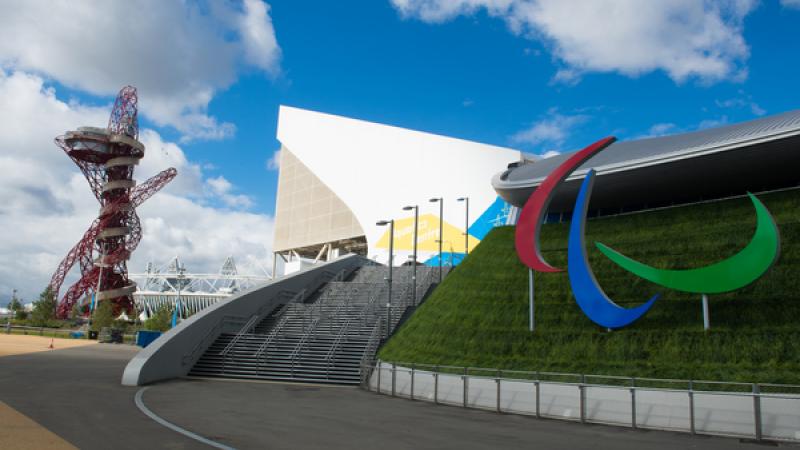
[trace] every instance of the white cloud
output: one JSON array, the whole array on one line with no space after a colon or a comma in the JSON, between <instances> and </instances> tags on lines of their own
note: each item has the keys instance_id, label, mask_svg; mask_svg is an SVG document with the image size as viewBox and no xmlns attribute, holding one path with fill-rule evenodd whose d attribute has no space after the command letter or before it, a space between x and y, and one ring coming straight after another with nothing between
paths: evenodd
<instances>
[{"instance_id":1,"label":"white cloud","mask_svg":"<svg viewBox=\"0 0 800 450\"><path fill-rule=\"evenodd\" d=\"M560 155L562 153L561 152L553 150L549 150L551 151L547 151L539 156L541 159L545 159Z\"/></svg>"},{"instance_id":2,"label":"white cloud","mask_svg":"<svg viewBox=\"0 0 800 450\"><path fill-rule=\"evenodd\" d=\"M715 119L707 119L703 120L697 125L697 129L700 130L722 126L728 124L728 116L724 115L720 117Z\"/></svg>"},{"instance_id":3,"label":"white cloud","mask_svg":"<svg viewBox=\"0 0 800 450\"><path fill-rule=\"evenodd\" d=\"M716 100L715 102L718 107L728 109L749 109L752 114L758 116L763 116L767 111L759 106L752 98L752 96L739 89L737 97L731 98L724 100Z\"/></svg>"},{"instance_id":4,"label":"white cloud","mask_svg":"<svg viewBox=\"0 0 800 450\"><path fill-rule=\"evenodd\" d=\"M280 51L269 14L269 6L258 0L247 0L241 8L230 2L212 2L208 8L192 2L166 2L151 0L97 2L87 1L8 0L4 2L0 23L0 67L42 74L55 79L67 86L99 96L113 96L125 83L137 86L141 98L140 111L159 125L169 125L183 133L185 139L223 139L235 133L235 126L207 114L208 105L217 91L224 89L234 82L241 67L251 66L272 75L279 73Z\"/></svg>"},{"instance_id":5,"label":"white cloud","mask_svg":"<svg viewBox=\"0 0 800 450\"><path fill-rule=\"evenodd\" d=\"M656 137L668 135L676 132L677 128L674 123L657 123L650 127L645 137Z\"/></svg>"},{"instance_id":6,"label":"white cloud","mask_svg":"<svg viewBox=\"0 0 800 450\"><path fill-rule=\"evenodd\" d=\"M245 12L239 19L239 27L243 40L246 60L251 64L273 74L278 71L278 62L280 58L280 49L278 45L269 12L269 6L260 0L244 0L244 7Z\"/></svg>"},{"instance_id":7,"label":"white cloud","mask_svg":"<svg viewBox=\"0 0 800 450\"><path fill-rule=\"evenodd\" d=\"M272 155L266 162L266 168L269 170L278 170L280 167L280 162L281 150L279 149L274 151Z\"/></svg>"},{"instance_id":8,"label":"white cloud","mask_svg":"<svg viewBox=\"0 0 800 450\"><path fill-rule=\"evenodd\" d=\"M57 265L69 249L77 242L96 216L98 205L83 176L74 164L53 142L54 137L79 126L106 126L111 105L98 107L60 100L53 89L47 87L41 77L19 71L10 73L0 70L0 166L4 168L0 182L0 228L6 234L0 243L0 305L15 287L25 299L32 299L45 287ZM226 256L232 255L240 262L255 262L269 268L273 224L272 217L230 209L250 206L245 200L236 200L235 187L228 180L207 177L200 166L188 160L179 145L165 141L156 131L143 129L140 138L146 146L146 156L136 168L135 177L139 183L172 165L178 169L179 176L163 190L143 204L138 211L143 223L144 238L129 264L131 271L142 271L147 261L162 262L177 254L198 272L216 272ZM209 180L213 182L221 190L208 193ZM65 286L76 279L77 269L73 270ZM218 200L225 206L221 209L214 206Z\"/></svg>"},{"instance_id":9,"label":"white cloud","mask_svg":"<svg viewBox=\"0 0 800 450\"><path fill-rule=\"evenodd\" d=\"M254 203L252 199L248 196L243 194L233 194L234 186L226 179L222 175L214 178L208 178L206 181L206 185L212 196L218 197L226 206L236 209L246 209L252 207Z\"/></svg>"},{"instance_id":10,"label":"white cloud","mask_svg":"<svg viewBox=\"0 0 800 450\"><path fill-rule=\"evenodd\" d=\"M743 37L743 19L755 8L756 0L666 0L646 3L636 0L390 0L403 17L413 17L429 23L440 23L462 15L471 15L481 11L504 20L513 33L543 42L562 66L553 77L556 82L576 83L583 72L617 72L631 77L661 69L677 83L695 77L707 83L724 79L741 80L748 76L744 63L749 56L749 49Z\"/></svg>"},{"instance_id":11,"label":"white cloud","mask_svg":"<svg viewBox=\"0 0 800 450\"><path fill-rule=\"evenodd\" d=\"M783 7L796 9L800 9L800 0L780 0L780 3Z\"/></svg>"},{"instance_id":12,"label":"white cloud","mask_svg":"<svg viewBox=\"0 0 800 450\"><path fill-rule=\"evenodd\" d=\"M560 114L556 108L551 108L545 117L534 123L529 127L518 132L511 136L511 142L518 144L523 144L536 145L545 144L558 147L563 145L569 136L570 131L576 126L588 120L588 116L580 114L576 115L566 115Z\"/></svg>"}]
</instances>

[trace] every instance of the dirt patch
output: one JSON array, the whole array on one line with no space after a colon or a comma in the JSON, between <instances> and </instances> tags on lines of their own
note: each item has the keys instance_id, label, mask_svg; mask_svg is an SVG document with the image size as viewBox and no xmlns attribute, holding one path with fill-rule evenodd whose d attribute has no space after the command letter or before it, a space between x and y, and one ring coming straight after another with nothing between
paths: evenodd
<instances>
[{"instance_id":1,"label":"dirt patch","mask_svg":"<svg viewBox=\"0 0 800 450\"><path fill-rule=\"evenodd\" d=\"M14 355L55 350L90 345L96 345L96 341L84 339L71 339L55 338L27 335L8 335L0 333L0 357ZM52 340L53 349L49 348Z\"/></svg>"}]
</instances>

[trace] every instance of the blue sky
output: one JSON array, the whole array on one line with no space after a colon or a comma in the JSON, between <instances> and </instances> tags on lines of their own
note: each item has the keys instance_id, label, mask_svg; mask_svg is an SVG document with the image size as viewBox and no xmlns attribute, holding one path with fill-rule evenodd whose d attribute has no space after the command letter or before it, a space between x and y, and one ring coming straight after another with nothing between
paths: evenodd
<instances>
[{"instance_id":1,"label":"blue sky","mask_svg":"<svg viewBox=\"0 0 800 450\"><path fill-rule=\"evenodd\" d=\"M542 153L551 150L571 150L611 133L623 140L653 133L672 133L720 123L740 121L797 108L800 103L796 80L800 78L800 64L794 56L800 54L800 10L785 8L776 1L764 1L744 18L743 35L751 55L738 64L748 72L745 79L706 80L697 76L676 82L662 69L633 76L617 73L585 73L575 85L552 81L559 66L546 43L512 34L504 21L480 10L437 25L401 16L389 2L313 2L313 15L307 2L272 1L271 14L282 53L281 74L275 78L249 73L210 103L209 112L237 126L236 136L230 140L198 143L184 147L195 159L211 162L229 179L256 199L255 211L273 213L277 172L264 170L264 162L279 145L274 138L279 103ZM557 124L568 125L565 140L553 139L532 143L512 138L533 124L564 116Z\"/></svg>"},{"instance_id":2,"label":"blue sky","mask_svg":"<svg viewBox=\"0 0 800 450\"><path fill-rule=\"evenodd\" d=\"M250 0L220 2L166 2L155 0L108 2L9 0L0 4L0 155L9 175L0 181L0 228L26 230L20 238L0 240L0 252L18 263L36 267L26 284L43 285L58 261L96 215L96 206L76 168L53 146L51 138L76 125L104 125L116 91L128 82L139 87L141 124L149 155L137 171L140 180L170 165L178 167L180 177L141 208L146 236L130 265L178 254L195 267L214 272L227 252L255 264L269 264L277 171L267 165L280 145L275 139L278 106L284 104L539 153L574 150L608 134L623 139L682 132L792 110L800 105L797 81L800 77L800 0L667 0L646 3L635 0L409 0L340 1ZM16 265L0 263L0 296L18 282ZM65 15L92 26L79 33L61 19ZM60 238L30 226L34 222L65 230Z\"/></svg>"},{"instance_id":3,"label":"blue sky","mask_svg":"<svg viewBox=\"0 0 800 450\"><path fill-rule=\"evenodd\" d=\"M553 79L561 65L548 42L512 33L505 21L480 8L438 24L403 16L391 2L374 1L308 2L272 0L270 13L282 55L277 76L245 69L231 86L219 92L208 105L208 113L236 126L236 133L228 139L183 143L183 150L194 160L211 166L254 200L251 211L273 214L277 172L268 170L266 162L279 145L275 137L278 105L284 104L504 146L541 154L551 150L569 151L610 133L621 139L676 132L741 121L797 108L800 100L795 80L800 79L800 65L795 57L800 51L800 9L783 6L777 1L759 2L743 20L742 35L751 53L736 64L748 73L743 79L732 76L712 81L695 75L683 80L672 80L664 70L657 69L634 75L588 71L575 82L558 82ZM566 137L532 142L513 138L533 125L550 121L564 128ZM143 124L160 130L166 139L179 140L181 133L169 127L159 127L145 118ZM98 98L54 83L60 89L89 103Z\"/></svg>"}]
</instances>

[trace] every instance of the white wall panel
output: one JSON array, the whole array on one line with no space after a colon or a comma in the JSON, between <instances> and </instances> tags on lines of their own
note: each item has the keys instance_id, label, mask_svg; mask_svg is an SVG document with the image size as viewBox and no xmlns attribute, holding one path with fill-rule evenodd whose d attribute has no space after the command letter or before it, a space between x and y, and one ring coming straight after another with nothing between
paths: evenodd
<instances>
[{"instance_id":1,"label":"white wall panel","mask_svg":"<svg viewBox=\"0 0 800 450\"><path fill-rule=\"evenodd\" d=\"M374 245L386 230L374 225L378 220L407 217L409 213L401 211L402 207L409 204L420 204L420 214L432 213L438 215L438 206L428 202L429 198L442 196L445 200L444 217L446 222L463 229L464 221L464 205L456 202L457 197L469 196L472 219L476 218L494 202L496 194L491 185L491 177L510 163L520 159L521 153L515 150L400 128L289 107L280 106L277 139L286 147L351 209L364 231L370 248L369 257L378 256L379 261L387 259L385 251L377 251Z\"/></svg>"}]
</instances>

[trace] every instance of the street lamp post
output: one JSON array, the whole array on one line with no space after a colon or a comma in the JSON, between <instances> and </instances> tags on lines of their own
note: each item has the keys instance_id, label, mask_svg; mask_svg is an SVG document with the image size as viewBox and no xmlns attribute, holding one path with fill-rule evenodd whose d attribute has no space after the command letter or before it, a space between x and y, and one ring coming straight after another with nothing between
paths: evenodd
<instances>
[{"instance_id":1,"label":"street lamp post","mask_svg":"<svg viewBox=\"0 0 800 450\"><path fill-rule=\"evenodd\" d=\"M431 198L429 201L432 203L439 203L439 234L438 238L439 248L439 284L442 280L442 270L443 258L442 254L443 234L443 224L444 220L443 215L443 198L439 197L440 198Z\"/></svg>"},{"instance_id":2,"label":"street lamp post","mask_svg":"<svg viewBox=\"0 0 800 450\"><path fill-rule=\"evenodd\" d=\"M388 224L390 228L389 245L388 275L388 289L387 300L386 331L386 338L388 338L390 333L390 327L392 303L392 286L393 264L393 253L394 231L394 220L381 220L375 224L379 226L384 226Z\"/></svg>"},{"instance_id":3,"label":"street lamp post","mask_svg":"<svg viewBox=\"0 0 800 450\"><path fill-rule=\"evenodd\" d=\"M469 231L468 233L469 225L469 197L461 197L456 200L460 202L465 202L465 233L464 231L465 239L465 258L469 251Z\"/></svg>"},{"instance_id":4,"label":"street lamp post","mask_svg":"<svg viewBox=\"0 0 800 450\"><path fill-rule=\"evenodd\" d=\"M412 287L413 299L415 306L417 301L416 293L417 285L417 252L418 230L418 205L414 205L412 206L407 206L403 207L404 211L414 210L414 225L413 244L413 248Z\"/></svg>"}]
</instances>

